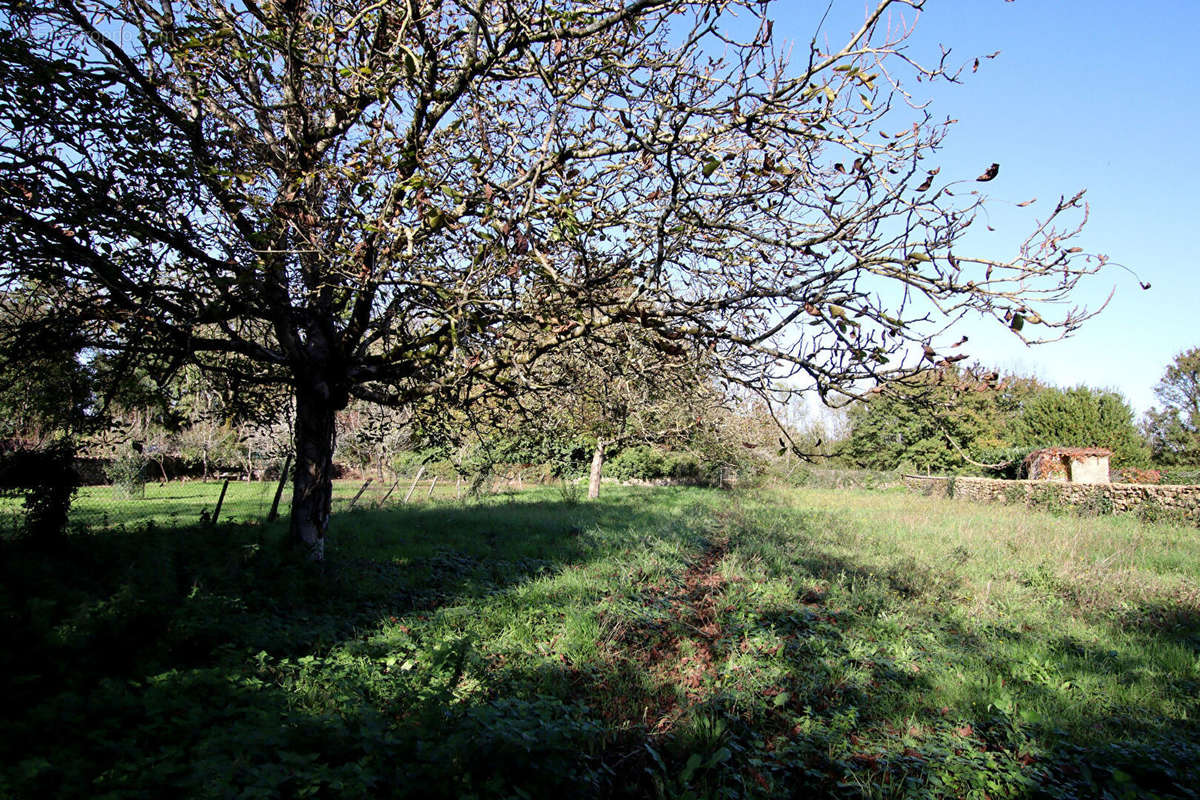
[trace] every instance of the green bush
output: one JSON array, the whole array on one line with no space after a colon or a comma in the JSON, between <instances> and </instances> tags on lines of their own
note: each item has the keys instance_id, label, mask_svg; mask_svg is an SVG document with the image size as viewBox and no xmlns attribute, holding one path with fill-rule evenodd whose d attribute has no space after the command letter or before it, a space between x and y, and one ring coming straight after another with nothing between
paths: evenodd
<instances>
[{"instance_id":1,"label":"green bush","mask_svg":"<svg viewBox=\"0 0 1200 800\"><path fill-rule=\"evenodd\" d=\"M617 479L626 480L632 479L651 480L670 476L671 464L666 453L644 444L624 449L610 461L607 470L608 474Z\"/></svg>"},{"instance_id":2,"label":"green bush","mask_svg":"<svg viewBox=\"0 0 1200 800\"><path fill-rule=\"evenodd\" d=\"M1181 527L1194 523L1183 509L1164 505L1154 498L1149 498L1141 503L1134 511L1136 517L1142 522L1177 526Z\"/></svg>"},{"instance_id":3,"label":"green bush","mask_svg":"<svg viewBox=\"0 0 1200 800\"><path fill-rule=\"evenodd\" d=\"M0 456L0 492L24 493L23 506L25 510L22 533L41 541L65 532L70 505L79 484L79 476L74 467L75 449L69 441L60 441L38 450L20 450Z\"/></svg>"},{"instance_id":4,"label":"green bush","mask_svg":"<svg viewBox=\"0 0 1200 800\"><path fill-rule=\"evenodd\" d=\"M1023 504L1027 501L1027 494L1024 485L1016 483L1004 487L1003 496L1005 503L1011 505L1020 503Z\"/></svg>"},{"instance_id":5,"label":"green bush","mask_svg":"<svg viewBox=\"0 0 1200 800\"><path fill-rule=\"evenodd\" d=\"M1029 497L1029 506L1034 509L1044 511L1056 516L1062 516L1070 512L1070 506L1063 501L1061 494L1056 486L1049 485L1036 487Z\"/></svg>"},{"instance_id":6,"label":"green bush","mask_svg":"<svg viewBox=\"0 0 1200 800\"><path fill-rule=\"evenodd\" d=\"M116 457L110 462L105 471L108 479L112 485L114 497L121 499L143 498L145 491L147 458L140 452L132 451Z\"/></svg>"},{"instance_id":7,"label":"green bush","mask_svg":"<svg viewBox=\"0 0 1200 800\"><path fill-rule=\"evenodd\" d=\"M1200 469L1195 466L1187 467L1173 467L1161 470L1161 484L1180 485L1200 485Z\"/></svg>"},{"instance_id":8,"label":"green bush","mask_svg":"<svg viewBox=\"0 0 1200 800\"><path fill-rule=\"evenodd\" d=\"M397 475L414 476L424 466L424 475L431 478L436 476L443 479L454 478L458 473L457 467L449 458L445 457L444 451L439 448L429 448L421 451L402 451L394 455L391 460L390 467Z\"/></svg>"}]
</instances>

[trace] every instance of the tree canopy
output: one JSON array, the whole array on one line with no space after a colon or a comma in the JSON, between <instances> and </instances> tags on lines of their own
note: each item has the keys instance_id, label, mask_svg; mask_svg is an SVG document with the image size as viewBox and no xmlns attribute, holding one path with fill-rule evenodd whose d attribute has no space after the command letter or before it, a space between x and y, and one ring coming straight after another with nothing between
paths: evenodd
<instances>
[{"instance_id":1,"label":"tree canopy","mask_svg":"<svg viewBox=\"0 0 1200 800\"><path fill-rule=\"evenodd\" d=\"M943 53L922 65L888 21L890 11L919 9L917 0L875 0L860 26L842 35L820 28L798 49L774 38L770 0L386 0L366 5L338 0L45 0L0 0L0 283L32 292L70 321L85 346L165 378L188 362L248 385L284 385L295 395L296 473L292 512L293 534L320 555L328 522L335 413L353 398L403 405L432 395L469 403L489 386L513 386L543 354L621 323L641 325L716 366L727 380L766 391L778 381L801 374L823 394L908 373L941 355L935 333L968 312L990 315L1028 339L1072 331L1088 313L1054 305L1103 263L1070 243L1086 213L1079 195L1061 198L1031 223L1031 236L1008 260L970 255L960 243L985 199L977 186L998 174L941 175L934 156L948 129L912 93L912 82L957 78Z\"/></svg>"},{"instance_id":2,"label":"tree canopy","mask_svg":"<svg viewBox=\"0 0 1200 800\"><path fill-rule=\"evenodd\" d=\"M1017 422L1015 434L1018 441L1029 449L1054 446L1073 447L1103 447L1112 450L1113 467L1146 466L1149 451L1134 422L1134 410L1120 393L1115 391L1079 386L1070 389L1047 388L1032 397Z\"/></svg>"},{"instance_id":3,"label":"tree canopy","mask_svg":"<svg viewBox=\"0 0 1200 800\"><path fill-rule=\"evenodd\" d=\"M856 403L848 410L852 433L845 447L845 457L861 467L890 470L902 467L942 471L974 470L968 459L991 465L1013 461L1024 442L1015 429L1025 406L1045 387L1035 379L1012 375L1005 376L981 366L948 365L906 383L893 385L886 391L870 395L867 402Z\"/></svg>"},{"instance_id":4,"label":"tree canopy","mask_svg":"<svg viewBox=\"0 0 1200 800\"><path fill-rule=\"evenodd\" d=\"M1150 453L1134 422L1134 411L1118 392L1082 386L1066 389L1048 386L1033 378L998 373L979 366L961 368L951 365L874 395L850 408L852 433L845 450L847 457L860 466L878 469L913 468L946 471L977 471L989 467L1014 477L1021 458L1032 450L1044 447L1104 447L1112 450L1114 467L1145 466Z\"/></svg>"},{"instance_id":5,"label":"tree canopy","mask_svg":"<svg viewBox=\"0 0 1200 800\"><path fill-rule=\"evenodd\" d=\"M1165 369L1163 377L1155 389L1155 394L1162 406L1148 412L1144 426L1155 460L1164 464L1200 464L1200 347L1194 347L1179 353Z\"/></svg>"}]
</instances>

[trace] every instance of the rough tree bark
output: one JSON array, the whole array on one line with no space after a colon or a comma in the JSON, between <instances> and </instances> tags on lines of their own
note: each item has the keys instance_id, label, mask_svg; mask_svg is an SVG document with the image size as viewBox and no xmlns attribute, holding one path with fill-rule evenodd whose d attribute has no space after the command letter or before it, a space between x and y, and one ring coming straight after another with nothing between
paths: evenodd
<instances>
[{"instance_id":1,"label":"rough tree bark","mask_svg":"<svg viewBox=\"0 0 1200 800\"><path fill-rule=\"evenodd\" d=\"M589 481L588 494L588 499L594 499L598 498L605 455L606 441L602 438L598 438L591 465Z\"/></svg>"},{"instance_id":2,"label":"rough tree bark","mask_svg":"<svg viewBox=\"0 0 1200 800\"><path fill-rule=\"evenodd\" d=\"M298 387L295 427L296 464L294 474L291 526L292 541L305 547L313 560L322 560L324 556L325 538L330 518L332 498L333 458L337 404L321 384L316 387Z\"/></svg>"}]
</instances>

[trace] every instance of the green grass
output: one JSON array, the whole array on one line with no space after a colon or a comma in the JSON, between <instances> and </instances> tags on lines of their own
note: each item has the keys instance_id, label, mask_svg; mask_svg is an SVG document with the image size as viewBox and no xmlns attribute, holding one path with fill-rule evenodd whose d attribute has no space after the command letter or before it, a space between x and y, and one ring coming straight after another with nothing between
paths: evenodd
<instances>
[{"instance_id":1,"label":"green grass","mask_svg":"<svg viewBox=\"0 0 1200 800\"><path fill-rule=\"evenodd\" d=\"M72 525L94 529L137 526L151 523L158 526L181 527L198 523L202 512L213 513L224 481L211 480L161 483L147 482L142 496L127 497L112 486L86 486L80 488L73 502L70 517ZM277 482L231 480L221 507L220 520L227 522L255 523L264 521L269 513ZM369 508L386 499L388 507L401 504L412 484L412 477L397 479L373 479L358 501L358 507ZM467 492L465 484L457 492L455 481L438 480L430 496L430 479L423 478L413 492L410 502L447 501ZM23 513L20 499L15 497L0 498L0 530L16 530L20 528ZM333 503L335 512L346 510L363 485L363 479L335 480ZM281 496L280 513L286 517L292 488L288 483Z\"/></svg>"},{"instance_id":2,"label":"green grass","mask_svg":"<svg viewBox=\"0 0 1200 800\"><path fill-rule=\"evenodd\" d=\"M76 534L48 553L27 542L0 550L0 605L9 646L2 657L9 719L0 736L0 796L397 797L988 797L1195 797L1200 781L1200 532L1123 518L1079 519L888 492L817 489L728 493L696 489L609 489L598 503L568 503L551 488L463 504L441 502L335 515L327 565L319 570L280 546L284 525L222 525L214 531L163 528L209 497L155 498L150 485L146 509L177 503L151 530L129 526ZM231 487L232 517L258 520L259 486Z\"/></svg>"}]
</instances>

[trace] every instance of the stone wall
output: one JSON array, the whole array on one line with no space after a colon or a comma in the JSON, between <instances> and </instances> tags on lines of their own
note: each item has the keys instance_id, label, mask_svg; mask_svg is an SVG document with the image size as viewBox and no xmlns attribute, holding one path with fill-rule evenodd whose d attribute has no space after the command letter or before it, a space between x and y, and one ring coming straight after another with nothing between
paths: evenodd
<instances>
[{"instance_id":1,"label":"stone wall","mask_svg":"<svg viewBox=\"0 0 1200 800\"><path fill-rule=\"evenodd\" d=\"M974 477L905 475L902 480L909 489L923 494L988 502L1018 503L1044 506L1087 507L1096 513L1135 513L1151 519L1187 520L1200 526L1200 485L1082 484L1033 480L1006 480Z\"/></svg>"}]
</instances>

